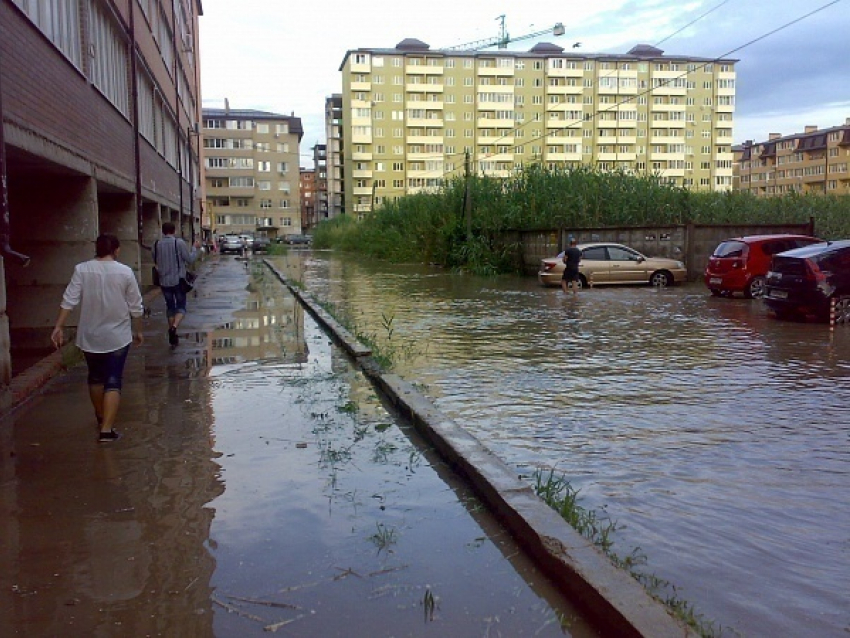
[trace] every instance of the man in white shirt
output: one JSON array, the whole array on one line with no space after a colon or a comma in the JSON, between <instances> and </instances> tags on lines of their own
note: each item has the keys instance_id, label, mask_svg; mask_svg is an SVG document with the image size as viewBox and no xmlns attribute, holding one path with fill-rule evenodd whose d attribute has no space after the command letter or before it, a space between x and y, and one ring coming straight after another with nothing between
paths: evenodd
<instances>
[{"instance_id":1,"label":"man in white shirt","mask_svg":"<svg viewBox=\"0 0 850 638\"><path fill-rule=\"evenodd\" d=\"M117 261L121 243L114 235L104 234L96 239L96 258L77 265L63 296L58 317L50 339L58 349L64 344L64 324L73 309L80 304L80 315L75 344L84 352L88 368L89 394L99 426L99 442L116 441L121 435L113 428L120 402L124 366L131 342L141 345L144 339L141 329L141 320L143 313L142 299L137 280L131 268Z\"/></svg>"}]
</instances>

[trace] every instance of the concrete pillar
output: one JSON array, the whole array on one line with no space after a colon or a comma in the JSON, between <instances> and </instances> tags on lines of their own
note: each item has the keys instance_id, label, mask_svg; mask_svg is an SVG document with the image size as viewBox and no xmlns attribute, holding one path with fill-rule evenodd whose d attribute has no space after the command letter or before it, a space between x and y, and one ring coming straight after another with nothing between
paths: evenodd
<instances>
[{"instance_id":1,"label":"concrete pillar","mask_svg":"<svg viewBox=\"0 0 850 638\"><path fill-rule=\"evenodd\" d=\"M135 205L135 197L131 194L113 194L99 194L98 203L100 233L110 233L116 235L121 243L119 261L131 267L137 274L137 278L141 283L140 274L143 261L141 247L138 238L138 228Z\"/></svg>"},{"instance_id":2,"label":"concrete pillar","mask_svg":"<svg viewBox=\"0 0 850 638\"><path fill-rule=\"evenodd\" d=\"M11 380L11 362L9 324L7 313L7 301L5 279L4 259L0 258L0 394L3 389L7 388ZM0 408L3 408L3 400L0 396Z\"/></svg>"},{"instance_id":3,"label":"concrete pillar","mask_svg":"<svg viewBox=\"0 0 850 638\"><path fill-rule=\"evenodd\" d=\"M68 177L53 175L40 175L38 179L26 180L10 180L9 191L12 244L17 250L31 257L31 264L25 268L10 261L5 262L7 307L12 350L49 347L49 335L55 320L63 292L77 263L93 258L95 254L94 242L99 232L96 183L91 177ZM77 317L75 312L68 322L69 327L76 325Z\"/></svg>"},{"instance_id":4,"label":"concrete pillar","mask_svg":"<svg viewBox=\"0 0 850 638\"><path fill-rule=\"evenodd\" d=\"M144 290L152 286L152 271L153 261L151 249L155 241L161 237L161 213L159 204L152 202L144 202L142 206L143 226L144 244L150 248L140 250L141 260L141 276L140 283Z\"/></svg>"}]
</instances>

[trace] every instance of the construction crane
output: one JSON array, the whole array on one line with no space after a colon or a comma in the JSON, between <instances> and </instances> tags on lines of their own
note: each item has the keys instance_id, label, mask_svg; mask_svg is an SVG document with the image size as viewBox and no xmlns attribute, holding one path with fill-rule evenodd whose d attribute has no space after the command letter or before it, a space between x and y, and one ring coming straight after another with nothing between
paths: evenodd
<instances>
[{"instance_id":1,"label":"construction crane","mask_svg":"<svg viewBox=\"0 0 850 638\"><path fill-rule=\"evenodd\" d=\"M507 34L505 23L505 15L503 14L496 18L500 23L500 35L494 38L483 39L449 47L445 47L440 50L458 50L473 51L495 46L501 49L505 49L509 43L533 38L548 34L556 36L564 35L565 31L564 25L560 22L546 29L512 38Z\"/></svg>"}]
</instances>

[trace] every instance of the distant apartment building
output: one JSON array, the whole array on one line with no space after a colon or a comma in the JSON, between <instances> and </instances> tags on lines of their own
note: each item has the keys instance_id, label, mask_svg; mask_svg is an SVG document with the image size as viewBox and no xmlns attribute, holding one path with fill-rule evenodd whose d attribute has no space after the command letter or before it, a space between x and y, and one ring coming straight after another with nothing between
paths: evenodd
<instances>
[{"instance_id":1,"label":"distant apartment building","mask_svg":"<svg viewBox=\"0 0 850 638\"><path fill-rule=\"evenodd\" d=\"M344 159L342 98L342 94L334 94L326 99L325 112L325 118L327 157L327 196L328 218L333 218L345 212L343 175L344 175L343 163Z\"/></svg>"},{"instance_id":2,"label":"distant apartment building","mask_svg":"<svg viewBox=\"0 0 850 638\"><path fill-rule=\"evenodd\" d=\"M131 267L143 286L151 286L150 249L164 221L174 222L182 236L189 239L202 233L197 131L200 118L200 77L198 65L198 31L201 0L148 1L66 0L0 0L0 203L0 408L8 402L10 375L21 371L16 362L26 360L28 351L44 353L64 289L77 263L92 258L97 235L114 233L121 242L120 260ZM73 329L78 317L74 312L68 325Z\"/></svg>"},{"instance_id":3,"label":"distant apartment building","mask_svg":"<svg viewBox=\"0 0 850 638\"><path fill-rule=\"evenodd\" d=\"M760 142L748 141L734 148L737 189L759 195L781 195L793 192L802 193L850 194L850 118L846 119L845 124L822 130L815 126L806 126L803 132L790 135L771 134L768 140Z\"/></svg>"},{"instance_id":4,"label":"distant apartment building","mask_svg":"<svg viewBox=\"0 0 850 638\"><path fill-rule=\"evenodd\" d=\"M298 117L253 110L238 110L227 107L223 109L203 108L203 137L207 205L212 221L213 232L217 235L262 233L272 238L301 231L302 222L300 206L299 175L299 151L303 130L301 121Z\"/></svg>"},{"instance_id":5,"label":"distant apartment building","mask_svg":"<svg viewBox=\"0 0 850 638\"><path fill-rule=\"evenodd\" d=\"M315 176L316 199L315 204L315 221L311 228L322 221L328 219L328 183L327 146L323 144L317 144L313 149L313 157Z\"/></svg>"},{"instance_id":6,"label":"distant apartment building","mask_svg":"<svg viewBox=\"0 0 850 638\"><path fill-rule=\"evenodd\" d=\"M438 187L444 179L463 175L467 152L473 172L504 178L529 161L550 166L596 165L603 170L624 170L657 175L670 182L693 189L723 191L732 189L732 143L736 85L735 61L666 55L655 47L640 44L626 54L583 54L543 42L526 52L433 50L420 40L405 39L393 49L359 49L347 51L340 68L343 77L344 179L346 208L355 214L369 211L386 199Z\"/></svg>"},{"instance_id":7,"label":"distant apartment building","mask_svg":"<svg viewBox=\"0 0 850 638\"><path fill-rule=\"evenodd\" d=\"M301 223L304 230L308 230L314 228L317 222L316 209L316 171L313 169L301 168L299 172L299 177L300 203L302 215Z\"/></svg>"}]
</instances>

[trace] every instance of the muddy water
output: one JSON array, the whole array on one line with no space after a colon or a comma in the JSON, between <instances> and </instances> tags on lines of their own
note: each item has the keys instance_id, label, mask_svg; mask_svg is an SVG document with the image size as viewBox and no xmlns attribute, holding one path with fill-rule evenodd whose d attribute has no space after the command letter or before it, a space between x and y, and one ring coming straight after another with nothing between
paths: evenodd
<instances>
[{"instance_id":1,"label":"muddy water","mask_svg":"<svg viewBox=\"0 0 850 638\"><path fill-rule=\"evenodd\" d=\"M85 366L72 368L0 423L0 636L187 636L394 636L596 636L568 601L559 596L464 486L459 484L427 447L384 409L370 385L277 281L259 264L252 270L230 256L206 263L174 350L166 344L162 297L154 298L142 346L130 349L117 426L124 436L115 443L97 444L95 420L87 397Z\"/></svg>"},{"instance_id":2,"label":"muddy water","mask_svg":"<svg viewBox=\"0 0 850 638\"><path fill-rule=\"evenodd\" d=\"M525 475L537 468L554 468L568 476L585 507L606 511L619 525L615 549L624 554L639 546L648 559L644 571L675 584L677 595L718 626L744 635L840 636L850 629L850 329L774 321L757 301L711 298L698 283L661 291L642 287L586 290L577 301L563 297L559 290L540 288L533 278L475 278L417 266L389 266L315 251L280 259L283 267L319 296L345 307L361 332L372 334L394 358L397 372L417 383L449 414Z\"/></svg>"},{"instance_id":3,"label":"muddy water","mask_svg":"<svg viewBox=\"0 0 850 638\"><path fill-rule=\"evenodd\" d=\"M265 267L255 264L248 303L235 321L210 335L215 361L209 372L209 405L223 491L209 505L215 512L209 530L209 549L216 566L211 578L215 636L260 635L277 631L286 636L596 636L577 611L553 589L464 485L460 484L420 438L386 411L371 385Z\"/></svg>"}]
</instances>

